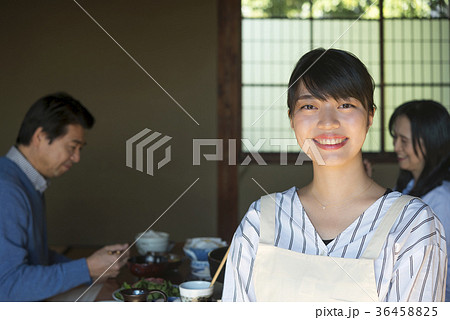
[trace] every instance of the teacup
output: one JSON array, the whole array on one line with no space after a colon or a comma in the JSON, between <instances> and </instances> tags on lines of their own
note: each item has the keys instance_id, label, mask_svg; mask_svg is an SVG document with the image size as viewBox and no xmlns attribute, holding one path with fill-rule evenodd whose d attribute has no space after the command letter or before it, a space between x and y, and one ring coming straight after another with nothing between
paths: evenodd
<instances>
[{"instance_id":1,"label":"teacup","mask_svg":"<svg viewBox=\"0 0 450 320\"><path fill-rule=\"evenodd\" d=\"M181 283L179 287L181 299L182 302L205 302L210 301L214 290L214 286L210 286L210 282L204 281L188 281L188 282Z\"/></svg>"},{"instance_id":2,"label":"teacup","mask_svg":"<svg viewBox=\"0 0 450 320\"><path fill-rule=\"evenodd\" d=\"M147 302L148 300L148 296L153 293L157 293L161 294L165 303L168 299L167 296L163 291L155 289L152 290L133 288L129 289L125 289L120 291L120 294L123 296L124 302Z\"/></svg>"}]
</instances>

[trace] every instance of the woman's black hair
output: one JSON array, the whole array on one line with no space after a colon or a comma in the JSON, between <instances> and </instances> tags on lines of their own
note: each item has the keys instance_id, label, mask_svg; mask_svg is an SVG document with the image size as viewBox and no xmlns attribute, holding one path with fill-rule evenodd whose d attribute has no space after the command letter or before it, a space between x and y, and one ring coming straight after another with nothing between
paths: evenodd
<instances>
[{"instance_id":1,"label":"woman's black hair","mask_svg":"<svg viewBox=\"0 0 450 320\"><path fill-rule=\"evenodd\" d=\"M394 126L396 119L400 116L405 116L409 119L411 126L411 132L413 149L416 155L423 154L425 163L424 167L412 190L408 194L415 196L422 197L437 186L441 185L444 180L449 182L450 178L449 166L450 162L450 118L449 113L446 108L439 103L431 100L417 100L407 102L396 108L389 121L389 130L391 135L394 136ZM397 181L396 190L402 191L413 177L411 171L401 170Z\"/></svg>"},{"instance_id":2,"label":"woman's black hair","mask_svg":"<svg viewBox=\"0 0 450 320\"><path fill-rule=\"evenodd\" d=\"M296 65L289 80L288 99L289 116L292 116L294 110L300 84L304 85L311 95L320 100L325 100L330 97L336 100L350 98L355 98L361 102L370 115L374 114L375 107L373 99L374 86L374 82L366 67L357 57L350 53L342 50L334 49L327 49L320 48L311 51L302 56Z\"/></svg>"},{"instance_id":3,"label":"woman's black hair","mask_svg":"<svg viewBox=\"0 0 450 320\"><path fill-rule=\"evenodd\" d=\"M57 138L63 136L67 133L67 125L74 124L78 124L87 129L91 129L95 122L95 119L87 109L78 101L66 93L60 92L43 97L37 100L29 109L21 125L16 141L16 145L29 145L34 132L41 126L49 139L50 143Z\"/></svg>"}]
</instances>

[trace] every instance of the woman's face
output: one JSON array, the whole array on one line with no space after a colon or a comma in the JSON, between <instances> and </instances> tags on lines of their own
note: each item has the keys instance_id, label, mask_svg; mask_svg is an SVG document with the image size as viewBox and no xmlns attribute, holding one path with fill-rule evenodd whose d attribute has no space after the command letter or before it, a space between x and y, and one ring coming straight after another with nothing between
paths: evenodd
<instances>
[{"instance_id":1,"label":"woman's face","mask_svg":"<svg viewBox=\"0 0 450 320\"><path fill-rule=\"evenodd\" d=\"M394 140L394 151L396 152L400 168L411 172L416 180L420 175L425 165L425 161L422 153L418 145L416 147L418 154L417 156L414 151L412 139L411 124L409 119L404 115L400 115L395 121L393 126Z\"/></svg>"},{"instance_id":2,"label":"woman's face","mask_svg":"<svg viewBox=\"0 0 450 320\"><path fill-rule=\"evenodd\" d=\"M331 98L327 100L322 101L312 96L302 84L300 84L297 97L291 116L291 126L294 130L298 142L301 148L307 139L311 139L313 146L317 147L324 161L326 166L337 166L342 165L359 155L368 130L372 122L373 118L364 107L360 101L354 98L348 98L337 101Z\"/></svg>"}]
</instances>

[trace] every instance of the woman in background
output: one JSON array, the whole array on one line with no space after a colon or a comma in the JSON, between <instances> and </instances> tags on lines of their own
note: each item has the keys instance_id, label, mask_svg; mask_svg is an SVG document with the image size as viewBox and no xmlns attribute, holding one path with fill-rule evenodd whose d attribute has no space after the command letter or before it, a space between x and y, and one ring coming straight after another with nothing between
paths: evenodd
<instances>
[{"instance_id":1,"label":"woman in background","mask_svg":"<svg viewBox=\"0 0 450 320\"><path fill-rule=\"evenodd\" d=\"M389 122L389 130L394 139L394 149L397 154L400 172L395 189L405 194L420 197L425 203L429 205L443 224L447 237L450 235L450 173L449 169L450 157L450 116L445 107L435 101L427 100L407 102L396 108ZM450 301L450 273L447 273L446 301ZM447 252L450 248L450 241L447 239Z\"/></svg>"}]
</instances>

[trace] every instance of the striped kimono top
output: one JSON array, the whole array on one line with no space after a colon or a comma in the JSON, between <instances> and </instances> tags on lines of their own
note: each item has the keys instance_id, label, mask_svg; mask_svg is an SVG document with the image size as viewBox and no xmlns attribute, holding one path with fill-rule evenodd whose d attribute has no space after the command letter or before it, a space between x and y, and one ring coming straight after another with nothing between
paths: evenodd
<instances>
[{"instance_id":1,"label":"striped kimono top","mask_svg":"<svg viewBox=\"0 0 450 320\"><path fill-rule=\"evenodd\" d=\"M381 253L374 266L378 294L381 301L442 301L445 294L445 283L447 259L445 235L443 227L431 209L419 199L414 199L406 205L391 229ZM327 245L322 241L308 217L297 194L297 188L293 187L287 191L276 194L275 246L306 254L317 255L324 251L330 257L359 258L388 209L402 193L392 191L382 196L365 211L346 229ZM252 273L259 241L260 211L260 199L251 205L234 235L227 262L222 301L256 301Z\"/></svg>"}]
</instances>

